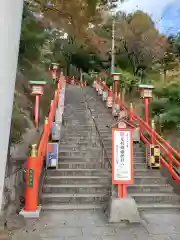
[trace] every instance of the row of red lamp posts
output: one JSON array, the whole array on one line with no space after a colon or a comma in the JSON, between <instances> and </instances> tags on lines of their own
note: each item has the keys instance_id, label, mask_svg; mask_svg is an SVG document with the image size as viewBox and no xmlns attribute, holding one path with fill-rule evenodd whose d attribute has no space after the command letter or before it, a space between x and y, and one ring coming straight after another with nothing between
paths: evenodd
<instances>
[{"instance_id":1,"label":"row of red lamp posts","mask_svg":"<svg viewBox=\"0 0 180 240\"><path fill-rule=\"evenodd\" d=\"M139 90L141 94L141 98L144 99L145 118L145 121L148 125L149 123L149 102L151 98L152 100L152 90L154 89L153 85L146 85L140 84L138 87L138 92ZM121 74L119 73L113 73L112 76L114 81L113 86L113 93L115 94L115 98L118 94L118 82L119 84ZM110 95L107 100L107 104L113 105L115 103L111 103L114 101L112 96L110 92L109 93ZM123 98L122 100L124 100Z\"/></svg>"},{"instance_id":2,"label":"row of red lamp posts","mask_svg":"<svg viewBox=\"0 0 180 240\"><path fill-rule=\"evenodd\" d=\"M44 86L48 83L45 81L29 81L29 83L31 87L31 95L34 96L35 96L35 100L34 113L34 124L36 129L38 129L39 117L39 111L40 97L43 95L44 91ZM55 63L52 63L49 69L50 72L53 79L54 80L56 80L58 77L58 68L59 64Z\"/></svg>"}]
</instances>

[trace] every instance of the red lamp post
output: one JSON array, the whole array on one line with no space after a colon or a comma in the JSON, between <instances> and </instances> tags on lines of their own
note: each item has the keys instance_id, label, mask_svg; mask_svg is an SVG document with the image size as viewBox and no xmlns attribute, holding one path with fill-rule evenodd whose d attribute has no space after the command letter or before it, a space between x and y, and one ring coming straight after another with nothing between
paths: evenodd
<instances>
[{"instance_id":1,"label":"red lamp post","mask_svg":"<svg viewBox=\"0 0 180 240\"><path fill-rule=\"evenodd\" d=\"M116 105L116 99L118 95L118 86L120 78L120 73L112 73L112 75L111 75L113 78L113 94L114 92L113 97L113 103L112 112L113 116L118 116L119 112L119 106L118 102Z\"/></svg>"},{"instance_id":2,"label":"red lamp post","mask_svg":"<svg viewBox=\"0 0 180 240\"><path fill-rule=\"evenodd\" d=\"M40 97L43 95L44 91L44 87L46 84L46 82L44 81L30 81L29 84L30 82L31 90L31 95L34 96L35 96L35 100L34 113L34 122L36 129L38 128L39 112L39 107Z\"/></svg>"},{"instance_id":3,"label":"red lamp post","mask_svg":"<svg viewBox=\"0 0 180 240\"><path fill-rule=\"evenodd\" d=\"M154 86L152 85L139 85L140 95L141 93L141 98L144 99L145 115L145 121L149 126L149 100L152 99L152 91L154 88Z\"/></svg>"},{"instance_id":4,"label":"red lamp post","mask_svg":"<svg viewBox=\"0 0 180 240\"><path fill-rule=\"evenodd\" d=\"M113 91L116 97L118 94L118 84L120 79L120 75L122 74L119 73L112 73L111 75L113 78Z\"/></svg>"},{"instance_id":5,"label":"red lamp post","mask_svg":"<svg viewBox=\"0 0 180 240\"><path fill-rule=\"evenodd\" d=\"M57 63L53 63L51 64L52 66L52 77L55 83L57 81L58 77L57 71L58 71L59 64Z\"/></svg>"}]
</instances>

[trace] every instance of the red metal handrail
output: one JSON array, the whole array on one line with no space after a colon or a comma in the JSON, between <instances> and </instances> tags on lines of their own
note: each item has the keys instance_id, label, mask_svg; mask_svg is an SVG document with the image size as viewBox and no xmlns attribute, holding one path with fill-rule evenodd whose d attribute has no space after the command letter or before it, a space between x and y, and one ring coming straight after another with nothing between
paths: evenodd
<instances>
[{"instance_id":1,"label":"red metal handrail","mask_svg":"<svg viewBox=\"0 0 180 240\"><path fill-rule=\"evenodd\" d=\"M64 82L64 76L61 75L59 79L58 85L56 90L55 91L53 100L51 102L48 118L45 119L44 127L43 130L37 150L35 147L33 150L27 160L26 171L26 176L25 197L25 205L24 210L28 212L36 212L38 208L38 201L39 181L40 177L43 166L43 162L47 152L47 147L49 138L53 124L57 106L59 101L59 97L60 91ZM31 177L30 175L31 172Z\"/></svg>"},{"instance_id":2,"label":"red metal handrail","mask_svg":"<svg viewBox=\"0 0 180 240\"><path fill-rule=\"evenodd\" d=\"M146 144L152 144L152 138L154 143L155 144L159 145L161 152L161 164L168 169L169 172L178 183L180 183L180 177L176 170L176 167L180 167L180 153L178 152L164 139L153 129L136 113L134 109L132 110L126 103L122 101L122 99L116 96L113 96L115 102L119 104L119 108L123 109L127 111L128 115L130 115L130 110L131 112L131 121L137 122L140 128L140 136L142 141ZM104 91L111 91L109 87L105 84L101 82L99 78L96 79L96 80L98 84L102 87ZM145 138L144 134L148 134L149 138Z\"/></svg>"}]
</instances>

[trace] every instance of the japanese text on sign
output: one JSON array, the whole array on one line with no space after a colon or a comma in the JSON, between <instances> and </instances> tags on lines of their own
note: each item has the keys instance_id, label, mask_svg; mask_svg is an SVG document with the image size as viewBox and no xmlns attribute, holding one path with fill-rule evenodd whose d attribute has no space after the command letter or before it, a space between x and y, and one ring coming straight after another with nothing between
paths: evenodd
<instances>
[{"instance_id":1,"label":"japanese text on sign","mask_svg":"<svg viewBox=\"0 0 180 240\"><path fill-rule=\"evenodd\" d=\"M31 188L33 187L34 183L34 171L31 167L28 171L28 187Z\"/></svg>"}]
</instances>

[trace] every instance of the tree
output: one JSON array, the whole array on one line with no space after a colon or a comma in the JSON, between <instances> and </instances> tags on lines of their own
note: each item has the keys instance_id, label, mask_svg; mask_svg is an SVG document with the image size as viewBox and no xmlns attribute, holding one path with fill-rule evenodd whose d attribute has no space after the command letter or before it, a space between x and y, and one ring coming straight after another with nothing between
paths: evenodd
<instances>
[{"instance_id":1,"label":"tree","mask_svg":"<svg viewBox=\"0 0 180 240\"><path fill-rule=\"evenodd\" d=\"M160 34L156 29L153 22L149 16L145 13L141 11L136 11L135 13L127 15L128 16L122 15L118 16L119 21L116 25L116 30L117 40L119 40L119 48L122 53L123 48L126 53L133 71L134 75L138 75L148 69L155 62L160 59L164 57L164 55L166 48L166 37Z\"/></svg>"},{"instance_id":2,"label":"tree","mask_svg":"<svg viewBox=\"0 0 180 240\"><path fill-rule=\"evenodd\" d=\"M173 42L171 38L169 38L168 41L168 43L166 51L163 58L162 58L160 62L162 71L163 71L163 80L166 81L167 73L169 70L173 70L177 65L178 67L178 60L174 53L173 53L174 51Z\"/></svg>"}]
</instances>

